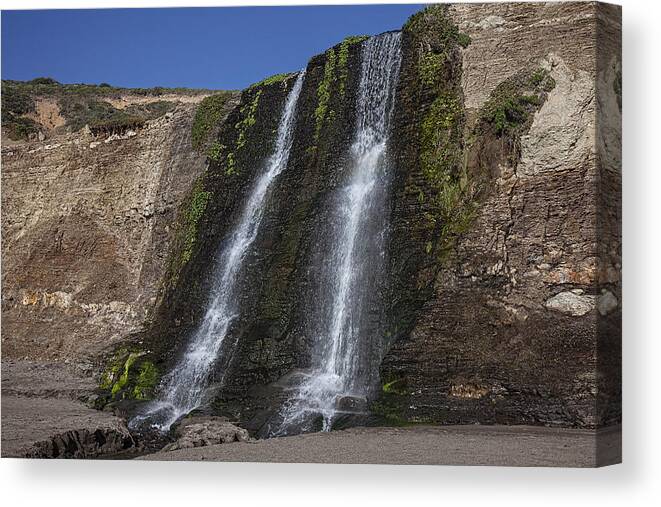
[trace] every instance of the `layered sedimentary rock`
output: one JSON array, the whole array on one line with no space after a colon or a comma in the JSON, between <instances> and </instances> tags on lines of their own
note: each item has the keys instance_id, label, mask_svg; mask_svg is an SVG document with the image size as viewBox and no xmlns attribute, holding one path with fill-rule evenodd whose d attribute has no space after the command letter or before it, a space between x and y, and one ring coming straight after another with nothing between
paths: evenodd
<instances>
[{"instance_id":1,"label":"layered sedimentary rock","mask_svg":"<svg viewBox=\"0 0 661 507\"><path fill-rule=\"evenodd\" d=\"M480 202L473 220L435 275L426 279L433 293L423 304L410 330L394 342L381 365L384 387L380 408L390 418L411 421L562 424L592 427L619 418L618 348L620 332L620 153L618 91L620 29L618 8L596 4L492 5L452 6L449 15L471 38L471 44L461 52L461 84L468 130L501 85L517 73L532 67L546 70L554 83L526 130L519 137L514 157L498 160L490 177L488 194ZM406 242L409 223L404 222L400 242ZM597 365L602 361L609 363L602 371Z\"/></svg>"},{"instance_id":2,"label":"layered sedimentary rock","mask_svg":"<svg viewBox=\"0 0 661 507\"><path fill-rule=\"evenodd\" d=\"M431 8L413 17L402 29L402 58L390 150L395 170L390 206L390 245L388 250L387 333L373 344L374 363L381 380L368 402L375 421L390 423L526 423L592 427L619 420L620 248L620 13L618 8L590 3L461 5ZM13 357L37 353L47 357L102 357L104 402L152 397L160 374L172 368L202 316L213 284L213 264L272 148L282 107L296 76L283 74L247 88L206 145L209 166L190 149L190 111L158 120L136 136L104 142L74 139L49 150L50 141L3 149L3 280L10 291L3 293L3 349ZM330 197L344 182L355 119L362 37L351 37L310 60L300 96L289 161L266 204L262 226L249 255L238 315L212 379L212 400L203 410L235 419L256 433L282 402L293 376L309 366L312 342L304 326L306 313L316 311L311 289L319 261L314 240L329 218ZM7 189L13 185L22 201L11 202ZM110 170L122 153L121 171Z\"/></svg>"},{"instance_id":3,"label":"layered sedimentary rock","mask_svg":"<svg viewBox=\"0 0 661 507\"><path fill-rule=\"evenodd\" d=\"M153 312L165 272L167 257L173 234L172 227L183 199L205 166L205 158L191 148L191 127L196 104L178 103L175 109L135 130L127 129L120 133L95 135L87 128L75 133L56 135L40 142L6 143L2 150L3 216L3 357L84 361L95 357L145 326Z\"/></svg>"}]
</instances>

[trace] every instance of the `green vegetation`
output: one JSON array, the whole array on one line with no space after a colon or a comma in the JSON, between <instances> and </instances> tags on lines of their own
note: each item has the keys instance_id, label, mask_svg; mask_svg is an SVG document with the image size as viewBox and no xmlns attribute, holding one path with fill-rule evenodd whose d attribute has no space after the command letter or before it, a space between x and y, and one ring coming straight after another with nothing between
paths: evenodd
<instances>
[{"instance_id":1,"label":"green vegetation","mask_svg":"<svg viewBox=\"0 0 661 507\"><path fill-rule=\"evenodd\" d=\"M20 115L35 112L35 104L34 97L26 90L22 87L9 84L3 80L2 91L2 103L3 115L10 111L13 114Z\"/></svg>"},{"instance_id":2,"label":"green vegetation","mask_svg":"<svg viewBox=\"0 0 661 507\"><path fill-rule=\"evenodd\" d=\"M416 46L423 49L417 53L416 69L418 81L418 95L432 97L431 104L419 115L419 162L424 181L423 185L410 184L407 190L416 195L419 203L426 207L419 225L427 239L424 244L424 250L427 255L435 255L443 262L454 247L457 238L467 230L473 220L476 208L474 186L469 180L464 161L464 135L465 115L460 85L461 61L458 55L458 48L467 46L470 42L469 37L461 33L447 15L447 6L432 5L413 15L406 23L404 29L414 38Z\"/></svg>"},{"instance_id":3,"label":"green vegetation","mask_svg":"<svg viewBox=\"0 0 661 507\"><path fill-rule=\"evenodd\" d=\"M227 101L231 94L224 92L212 95L203 99L198 106L194 119L192 127L191 138L192 145L194 149L198 150L205 146L214 128L219 122L223 115Z\"/></svg>"},{"instance_id":4,"label":"green vegetation","mask_svg":"<svg viewBox=\"0 0 661 507\"><path fill-rule=\"evenodd\" d=\"M516 76L498 86L480 113L476 127L466 139L466 122L461 89L461 48L466 48L471 38L460 32L447 15L447 5L432 5L411 17L404 27L418 49L416 67L418 82L417 97L430 97L428 105L418 115L418 149L420 168L425 182L408 183L407 189L425 208L418 226L423 234L423 250L443 263L454 249L458 238L467 231L473 222L479 205L479 199L487 185L492 170L487 167L468 167L471 155L481 151L485 139L502 138L510 149L511 161L518 157L519 137L528 131L535 111L539 109L555 84L548 72L541 68ZM489 158L477 156L479 165Z\"/></svg>"},{"instance_id":5,"label":"green vegetation","mask_svg":"<svg viewBox=\"0 0 661 507\"><path fill-rule=\"evenodd\" d=\"M119 378L120 373L123 369L124 362L129 353L127 349L122 348L115 353L108 366L101 376L99 386L101 389L108 390L112 389L113 385Z\"/></svg>"},{"instance_id":6,"label":"green vegetation","mask_svg":"<svg viewBox=\"0 0 661 507\"><path fill-rule=\"evenodd\" d=\"M289 77L293 75L292 73L279 73L281 74L276 74L266 78L259 82L250 85L250 88L254 88L261 87L283 82L285 80Z\"/></svg>"},{"instance_id":7,"label":"green vegetation","mask_svg":"<svg viewBox=\"0 0 661 507\"><path fill-rule=\"evenodd\" d=\"M120 111L120 112L111 114L107 117L101 118L90 118L88 123L83 123L83 125L88 124L91 131L96 135L103 133L108 134L125 132L130 129L134 130L143 127L145 122L144 118Z\"/></svg>"},{"instance_id":8,"label":"green vegetation","mask_svg":"<svg viewBox=\"0 0 661 507\"><path fill-rule=\"evenodd\" d=\"M28 82L31 84L40 85L38 84L47 85L60 85L60 83L54 79L49 77L37 77Z\"/></svg>"},{"instance_id":9,"label":"green vegetation","mask_svg":"<svg viewBox=\"0 0 661 507\"><path fill-rule=\"evenodd\" d=\"M40 77L27 82L6 80L2 80L2 126L12 139L26 139L40 129L39 124L27 115L35 112L36 98L50 99L56 101L60 109L60 113L66 122L64 128L76 132L87 124L95 132L114 132L141 126L145 121L159 117L174 107L173 102L157 101L142 105L135 105L122 109L115 108L108 100L118 99L125 95L158 97L166 93L176 93L182 95L196 95L207 91L181 88L141 88L133 89L113 87L106 83L100 85L78 84L62 84L49 77Z\"/></svg>"},{"instance_id":10,"label":"green vegetation","mask_svg":"<svg viewBox=\"0 0 661 507\"><path fill-rule=\"evenodd\" d=\"M2 98L2 124L10 138L15 140L26 139L32 134L38 133L38 124L33 120L23 115L35 112L35 102L32 96L25 90L19 87L7 85L3 81Z\"/></svg>"},{"instance_id":11,"label":"green vegetation","mask_svg":"<svg viewBox=\"0 0 661 507\"><path fill-rule=\"evenodd\" d=\"M27 81L2 80L3 92L5 86L19 88L32 96L57 97L64 95L70 95L95 98L119 98L124 95L157 96L170 93L193 96L213 91L208 89L172 88L157 87L149 88L134 88L114 87L105 82L99 85L93 84L62 84L49 77L42 77Z\"/></svg>"},{"instance_id":12,"label":"green vegetation","mask_svg":"<svg viewBox=\"0 0 661 507\"><path fill-rule=\"evenodd\" d=\"M417 66L419 78L422 82L424 86L430 87L434 87L438 85L443 76L442 71L446 60L446 56L443 52L438 54L432 53L425 53L420 58Z\"/></svg>"},{"instance_id":13,"label":"green vegetation","mask_svg":"<svg viewBox=\"0 0 661 507\"><path fill-rule=\"evenodd\" d=\"M494 91L482 110L481 119L484 123L491 125L499 137L518 138L521 134L529 129L533 114L537 111L545 99L547 94L555 87L555 82L546 69L540 68L528 74L520 74L500 84Z\"/></svg>"},{"instance_id":14,"label":"green vegetation","mask_svg":"<svg viewBox=\"0 0 661 507\"><path fill-rule=\"evenodd\" d=\"M222 152L226 147L217 141L214 141L210 147L207 153L207 157L214 162L219 162L220 158Z\"/></svg>"},{"instance_id":15,"label":"green vegetation","mask_svg":"<svg viewBox=\"0 0 661 507\"><path fill-rule=\"evenodd\" d=\"M412 420L408 419L403 413L402 407L398 404L394 402L386 402L382 400L373 402L370 406L370 411L375 415L381 418L381 425L395 427L405 427L423 424L428 424L428 421Z\"/></svg>"},{"instance_id":16,"label":"green vegetation","mask_svg":"<svg viewBox=\"0 0 661 507\"><path fill-rule=\"evenodd\" d=\"M233 152L231 152L227 154L226 159L226 163L225 165L226 167L225 171L227 175L232 175L236 173L236 161L235 156Z\"/></svg>"},{"instance_id":17,"label":"green vegetation","mask_svg":"<svg viewBox=\"0 0 661 507\"><path fill-rule=\"evenodd\" d=\"M439 4L434 4L426 7L409 18L402 29L425 39L433 39L436 47L445 48L449 50L456 45L466 49L471 42L470 37L466 34L460 32L458 28L447 15L447 5Z\"/></svg>"},{"instance_id":18,"label":"green vegetation","mask_svg":"<svg viewBox=\"0 0 661 507\"><path fill-rule=\"evenodd\" d=\"M157 118L164 115L166 113L171 111L176 107L176 103L169 101L160 100L143 104L133 104L125 108L124 111L128 114L149 120Z\"/></svg>"},{"instance_id":19,"label":"green vegetation","mask_svg":"<svg viewBox=\"0 0 661 507\"><path fill-rule=\"evenodd\" d=\"M144 351L130 351L125 348L120 348L113 356L101 377L99 385L100 389L108 391L110 399L138 399L145 400L151 398L159 381L159 372L153 363L148 360L139 361L141 357L146 356Z\"/></svg>"},{"instance_id":20,"label":"green vegetation","mask_svg":"<svg viewBox=\"0 0 661 507\"><path fill-rule=\"evenodd\" d=\"M205 211L209 200L212 194L203 190L203 181L200 177L193 188L189 206L185 216L184 235L183 247L181 251L180 258L179 268L188 262L192 257L197 239L198 227L198 223Z\"/></svg>"},{"instance_id":21,"label":"green vegetation","mask_svg":"<svg viewBox=\"0 0 661 507\"><path fill-rule=\"evenodd\" d=\"M468 47L471 43L471 39L469 35L465 33L459 32L461 33L457 33L456 38L457 43L464 49Z\"/></svg>"},{"instance_id":22,"label":"green vegetation","mask_svg":"<svg viewBox=\"0 0 661 507\"><path fill-rule=\"evenodd\" d=\"M329 114L328 108L331 96L331 87L334 80L334 75L336 63L336 54L333 48L326 51L326 61L324 67L324 74L317 90L318 105L315 111L315 140L318 140L324 122Z\"/></svg>"},{"instance_id":23,"label":"green vegetation","mask_svg":"<svg viewBox=\"0 0 661 507\"><path fill-rule=\"evenodd\" d=\"M317 106L315 110L315 141L318 141L324 124L328 120L332 121L335 116L335 112L331 108L332 89L336 85L340 102L344 99L346 88L346 84L348 77L348 63L351 46L360 43L368 38L367 36L348 36L337 47L328 49L325 54L326 58L322 80L319 84L317 90Z\"/></svg>"},{"instance_id":24,"label":"green vegetation","mask_svg":"<svg viewBox=\"0 0 661 507\"><path fill-rule=\"evenodd\" d=\"M348 78L348 66L349 51L351 46L360 43L369 38L368 36L363 35L361 36L347 36L341 43L338 52L339 85L339 93L341 98L344 97L346 86L346 82Z\"/></svg>"},{"instance_id":25,"label":"green vegetation","mask_svg":"<svg viewBox=\"0 0 661 507\"><path fill-rule=\"evenodd\" d=\"M439 234L437 250L440 259L444 259L454 246L455 239L466 231L472 221L476 207L469 190L466 172L463 166L463 135L464 113L459 97L455 94L445 91L435 99L420 126L420 160L422 171L428 183L435 191L426 200L434 211L425 215L427 226ZM425 246L426 254L432 254L433 248L430 242Z\"/></svg>"},{"instance_id":26,"label":"green vegetation","mask_svg":"<svg viewBox=\"0 0 661 507\"><path fill-rule=\"evenodd\" d=\"M408 420L404 413L404 407L408 406L409 395L411 394L408 388L406 379L401 377L390 378L386 380L382 386L382 393L379 400L375 401L370 404L370 411L382 419L381 423L388 426L408 426L416 423Z\"/></svg>"},{"instance_id":27,"label":"green vegetation","mask_svg":"<svg viewBox=\"0 0 661 507\"><path fill-rule=\"evenodd\" d=\"M199 228L199 222L205 212L212 193L204 190L204 183L206 175L206 170L196 181L182 205L179 211L174 242L168 261L167 275L164 279L164 285L163 290L168 290L176 285L183 268L192 258L196 250Z\"/></svg>"},{"instance_id":28,"label":"green vegetation","mask_svg":"<svg viewBox=\"0 0 661 507\"><path fill-rule=\"evenodd\" d=\"M5 112L3 107L2 118L2 125L6 130L9 138L15 140L26 140L39 132L39 124L30 118L27 117L14 115L10 112Z\"/></svg>"},{"instance_id":29,"label":"green vegetation","mask_svg":"<svg viewBox=\"0 0 661 507\"><path fill-rule=\"evenodd\" d=\"M236 164L236 156L239 151L244 148L247 140L248 131L253 127L256 122L256 114L262 92L260 89L250 87L249 91L254 94L249 102L241 107L240 112L242 116L241 120L235 124L235 128L238 132L238 135L234 151L228 153L225 157L225 174L229 176L233 175L237 173ZM221 157L221 152L219 151L215 160L219 161ZM219 145L220 151L227 148L223 145Z\"/></svg>"},{"instance_id":30,"label":"green vegetation","mask_svg":"<svg viewBox=\"0 0 661 507\"><path fill-rule=\"evenodd\" d=\"M151 361L145 360L141 365L139 369L135 385L132 392L133 398L141 400L150 399L153 395L160 378L159 371Z\"/></svg>"},{"instance_id":31,"label":"green vegetation","mask_svg":"<svg viewBox=\"0 0 661 507\"><path fill-rule=\"evenodd\" d=\"M406 381L402 378L398 378L385 383L382 387L382 391L387 394L407 395L408 391L406 387Z\"/></svg>"},{"instance_id":32,"label":"green vegetation","mask_svg":"<svg viewBox=\"0 0 661 507\"><path fill-rule=\"evenodd\" d=\"M129 375L131 368L135 361L143 354L131 352L129 355L124 364L123 371L117 380L112 386L111 393L115 398L119 392L126 387L129 380Z\"/></svg>"},{"instance_id":33,"label":"green vegetation","mask_svg":"<svg viewBox=\"0 0 661 507\"><path fill-rule=\"evenodd\" d=\"M236 151L237 151L243 148L246 142L248 128L249 129L257 122L255 117L262 91L260 88L254 95L250 103L243 106L240 111L242 112L243 119L236 124L235 127L239 132L239 134L236 145Z\"/></svg>"}]
</instances>

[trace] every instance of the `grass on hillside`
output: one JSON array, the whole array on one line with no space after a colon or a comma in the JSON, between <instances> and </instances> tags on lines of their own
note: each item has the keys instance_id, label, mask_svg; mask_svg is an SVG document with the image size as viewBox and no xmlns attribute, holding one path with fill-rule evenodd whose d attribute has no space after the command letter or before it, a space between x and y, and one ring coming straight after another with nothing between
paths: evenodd
<instances>
[{"instance_id":1,"label":"grass on hillside","mask_svg":"<svg viewBox=\"0 0 661 507\"><path fill-rule=\"evenodd\" d=\"M131 88L115 87L106 83L96 84L61 84L51 78L42 77L27 81L2 80L2 127L9 137L16 140L27 139L41 130L41 126L27 115L36 112L36 97L43 97L55 99L60 107L60 113L65 119L65 130L76 132L88 124L92 130L107 131L140 126L147 120L153 119L161 116L175 107L173 102L162 100L149 103L132 105L123 109L116 108L105 100L118 99L127 94L149 97L157 97L167 94L187 95L192 96L211 92L205 89L173 88L156 87L152 88Z\"/></svg>"}]
</instances>

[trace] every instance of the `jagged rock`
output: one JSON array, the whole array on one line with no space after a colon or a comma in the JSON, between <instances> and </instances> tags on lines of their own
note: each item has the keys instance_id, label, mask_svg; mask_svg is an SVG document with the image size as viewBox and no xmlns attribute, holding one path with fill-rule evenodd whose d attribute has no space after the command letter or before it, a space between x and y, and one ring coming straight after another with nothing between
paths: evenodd
<instances>
[{"instance_id":1,"label":"jagged rock","mask_svg":"<svg viewBox=\"0 0 661 507\"><path fill-rule=\"evenodd\" d=\"M103 455L116 455L135 447L136 443L126 427L123 423L118 423L113 427L101 427L94 429L85 429L71 430L36 443L26 452L24 457L33 458L91 458Z\"/></svg>"},{"instance_id":2,"label":"jagged rock","mask_svg":"<svg viewBox=\"0 0 661 507\"><path fill-rule=\"evenodd\" d=\"M109 413L97 411L83 404L83 400L89 400L95 396L92 392L95 387L94 381L85 374L73 370L60 363L43 363L2 360L2 457L69 458L88 458L130 452L136 449L136 443L123 420Z\"/></svg>"},{"instance_id":3,"label":"jagged rock","mask_svg":"<svg viewBox=\"0 0 661 507\"><path fill-rule=\"evenodd\" d=\"M166 446L163 450L170 451L181 449L198 447L235 442L246 442L250 440L247 430L239 427L227 421L227 419L222 417L192 417L183 421L177 428L175 433L178 437L176 441Z\"/></svg>"},{"instance_id":4,"label":"jagged rock","mask_svg":"<svg viewBox=\"0 0 661 507\"><path fill-rule=\"evenodd\" d=\"M595 296L577 294L573 291L568 291L559 293L546 301L545 305L548 309L574 316L582 316L592 311L595 307Z\"/></svg>"}]
</instances>

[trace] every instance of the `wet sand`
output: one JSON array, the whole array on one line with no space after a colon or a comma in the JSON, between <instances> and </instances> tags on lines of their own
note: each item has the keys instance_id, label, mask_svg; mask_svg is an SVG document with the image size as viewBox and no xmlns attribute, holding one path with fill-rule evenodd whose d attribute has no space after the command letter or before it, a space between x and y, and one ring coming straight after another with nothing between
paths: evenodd
<instances>
[{"instance_id":1,"label":"wet sand","mask_svg":"<svg viewBox=\"0 0 661 507\"><path fill-rule=\"evenodd\" d=\"M621 430L619 426L598 431L524 426L477 426L414 426L398 428L371 427L367 428L355 428L327 433L316 433L242 443L234 443L157 453L137 458L143 460L189 460L243 462L285 462L361 464L468 465L579 467L591 467L621 462Z\"/></svg>"}]
</instances>

